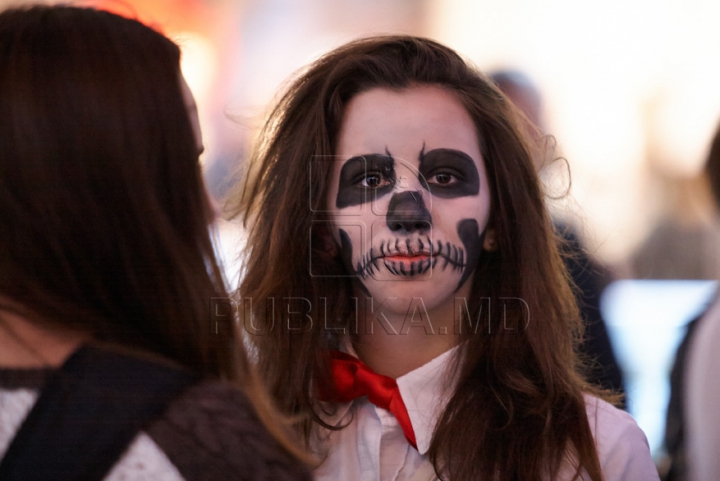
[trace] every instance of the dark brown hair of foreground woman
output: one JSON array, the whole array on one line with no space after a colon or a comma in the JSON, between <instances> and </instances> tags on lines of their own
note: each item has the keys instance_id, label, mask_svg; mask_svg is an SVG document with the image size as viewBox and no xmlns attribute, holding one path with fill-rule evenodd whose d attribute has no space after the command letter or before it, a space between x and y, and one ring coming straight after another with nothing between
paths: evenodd
<instances>
[{"instance_id":1,"label":"dark brown hair of foreground woman","mask_svg":"<svg viewBox=\"0 0 720 481\"><path fill-rule=\"evenodd\" d=\"M226 296L223 279L215 257L208 227L212 218L201 174L198 147L181 91L180 56L178 45L137 21L94 9L37 6L4 11L0 16L0 294L0 313L12 313L52 331L59 329L86 333L94 340L165 357L209 379L224 379L238 384L250 398L261 419L288 450L293 451L249 366L245 353L231 327L214 335L209 324L210 298Z\"/></svg>"},{"instance_id":2,"label":"dark brown hair of foreground woman","mask_svg":"<svg viewBox=\"0 0 720 481\"><path fill-rule=\"evenodd\" d=\"M265 298L308 298L314 307L310 317L321 320L291 333L277 327L265 335L251 336L258 349L261 372L285 413L301 416L300 430L308 442L313 423L323 424L317 413L321 410L315 395L316 386L329 381L327 352L339 342L323 325L323 298L327 298L327 320L350 318L351 283L338 256L328 255L327 241L312 229L313 222L327 218L309 199L326 199L332 162L311 162L311 158L334 155L345 108L355 95L376 87L402 89L417 85L436 85L452 91L465 107L474 121L491 189L491 217L489 223L496 230L499 249L482 257L472 285L471 316L478 319L480 298L518 297L526 300L533 318L532 326L513 335L471 335L461 347L456 390L438 424L429 453L437 472L452 480L551 480L561 464L574 456L594 481L603 479L582 396L590 389L578 374L574 343L581 333L577 310L556 246L528 145L519 131L514 109L502 94L453 51L430 40L408 37L384 37L361 40L341 47L318 60L293 83L272 112L251 163L246 183L231 205L251 224L246 275L238 294L251 299L258 316L262 316ZM501 308L491 310L492 333L502 329ZM507 312L509 321L522 326L522 311Z\"/></svg>"}]
</instances>

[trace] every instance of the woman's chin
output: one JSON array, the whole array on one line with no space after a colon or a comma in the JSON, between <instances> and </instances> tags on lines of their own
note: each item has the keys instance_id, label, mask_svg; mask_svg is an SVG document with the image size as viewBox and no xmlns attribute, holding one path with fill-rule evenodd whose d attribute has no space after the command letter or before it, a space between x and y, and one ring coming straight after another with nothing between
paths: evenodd
<instances>
[{"instance_id":1,"label":"woman's chin","mask_svg":"<svg viewBox=\"0 0 720 481\"><path fill-rule=\"evenodd\" d=\"M460 276L436 276L426 275L421 277L394 279L366 279L363 283L365 296L371 297L376 308L384 303L383 308L386 312L393 312L404 315L419 308L424 310L431 311L446 305L454 305L457 286L460 280Z\"/></svg>"}]
</instances>

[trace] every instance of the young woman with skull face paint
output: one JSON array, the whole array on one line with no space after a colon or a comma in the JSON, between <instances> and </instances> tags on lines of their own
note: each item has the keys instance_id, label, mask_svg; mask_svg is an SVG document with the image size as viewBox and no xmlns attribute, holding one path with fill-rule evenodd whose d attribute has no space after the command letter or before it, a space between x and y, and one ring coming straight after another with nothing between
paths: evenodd
<instances>
[{"instance_id":1,"label":"young woman with skull face paint","mask_svg":"<svg viewBox=\"0 0 720 481\"><path fill-rule=\"evenodd\" d=\"M451 50L430 40L408 37L378 37L350 43L322 57L295 81L272 112L249 167L244 188L234 197L234 208L251 226L246 254L246 274L238 293L260 366L281 409L299 418L298 427L310 447L324 457L316 479L376 479L525 480L558 479L624 480L657 479L644 435L629 416L596 397L579 375L574 346L581 333L577 310L557 249L528 146L517 125L515 111L502 94ZM346 394L374 372L386 376L374 381L390 391ZM349 381L338 374L339 365L358 375Z\"/></svg>"}]
</instances>

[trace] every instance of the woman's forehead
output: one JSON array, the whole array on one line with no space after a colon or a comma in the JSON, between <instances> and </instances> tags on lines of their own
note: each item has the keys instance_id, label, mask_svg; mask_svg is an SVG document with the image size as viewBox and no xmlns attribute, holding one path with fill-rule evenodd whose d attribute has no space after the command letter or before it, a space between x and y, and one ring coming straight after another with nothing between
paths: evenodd
<instances>
[{"instance_id":1,"label":"woman's forehead","mask_svg":"<svg viewBox=\"0 0 720 481\"><path fill-rule=\"evenodd\" d=\"M441 147L466 151L473 158L475 153L479 158L479 147L475 125L468 112L453 93L439 86L422 85L399 90L386 88L375 88L357 95L349 102L345 111L337 145L337 154L342 155L346 153L356 154L364 148L364 153L382 153L389 149L399 155L399 151L410 150L415 158L424 144L428 150Z\"/></svg>"}]
</instances>

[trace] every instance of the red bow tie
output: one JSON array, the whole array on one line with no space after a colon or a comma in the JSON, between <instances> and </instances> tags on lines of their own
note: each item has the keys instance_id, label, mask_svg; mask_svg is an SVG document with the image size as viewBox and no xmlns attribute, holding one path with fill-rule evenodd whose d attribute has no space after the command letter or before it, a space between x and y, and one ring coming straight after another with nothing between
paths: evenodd
<instances>
[{"instance_id":1,"label":"red bow tie","mask_svg":"<svg viewBox=\"0 0 720 481\"><path fill-rule=\"evenodd\" d=\"M376 373L360 360L348 354L337 351L331 351L331 370L335 386L335 391L321 388L319 393L321 401L340 402L347 402L366 395L369 401L379 407L387 410L395 416L408 442L417 450L415 434L411 423L407 409L401 397L399 389L395 380L389 377Z\"/></svg>"}]
</instances>

